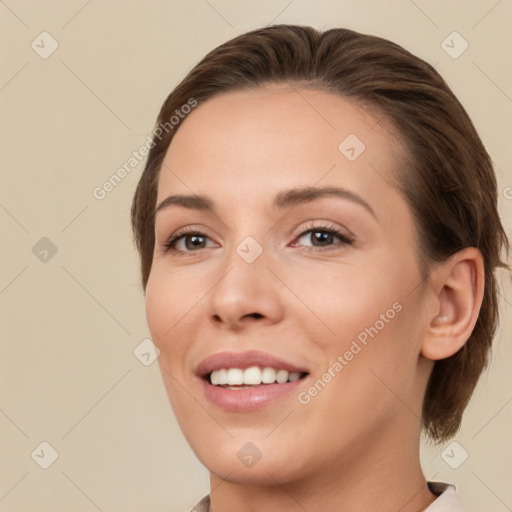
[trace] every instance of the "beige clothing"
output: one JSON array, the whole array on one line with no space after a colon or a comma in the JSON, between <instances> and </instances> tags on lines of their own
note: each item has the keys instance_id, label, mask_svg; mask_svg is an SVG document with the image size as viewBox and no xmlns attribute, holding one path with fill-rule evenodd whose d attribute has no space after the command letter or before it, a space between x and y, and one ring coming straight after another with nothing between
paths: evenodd
<instances>
[{"instance_id":1,"label":"beige clothing","mask_svg":"<svg viewBox=\"0 0 512 512\"><path fill-rule=\"evenodd\" d=\"M457 496L453 485L439 482L428 482L429 488L433 493L438 495L438 498L423 512L465 512ZM190 512L210 512L210 498L208 494L193 508L188 511Z\"/></svg>"},{"instance_id":2,"label":"beige clothing","mask_svg":"<svg viewBox=\"0 0 512 512\"><path fill-rule=\"evenodd\" d=\"M423 512L465 512L456 494L454 485L438 482L428 482L429 487L432 492L440 496Z\"/></svg>"}]
</instances>

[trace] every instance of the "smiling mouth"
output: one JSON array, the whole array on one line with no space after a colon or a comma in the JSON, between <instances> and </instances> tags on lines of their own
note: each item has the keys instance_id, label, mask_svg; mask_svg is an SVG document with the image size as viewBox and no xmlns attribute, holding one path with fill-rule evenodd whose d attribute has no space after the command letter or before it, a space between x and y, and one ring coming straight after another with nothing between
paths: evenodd
<instances>
[{"instance_id":1,"label":"smiling mouth","mask_svg":"<svg viewBox=\"0 0 512 512\"><path fill-rule=\"evenodd\" d=\"M239 390L253 388L260 386L276 384L284 384L305 378L310 373L306 372L290 372L286 370L277 368L256 366L252 366L245 369L237 368L222 368L208 373L204 378L211 385L227 389Z\"/></svg>"}]
</instances>

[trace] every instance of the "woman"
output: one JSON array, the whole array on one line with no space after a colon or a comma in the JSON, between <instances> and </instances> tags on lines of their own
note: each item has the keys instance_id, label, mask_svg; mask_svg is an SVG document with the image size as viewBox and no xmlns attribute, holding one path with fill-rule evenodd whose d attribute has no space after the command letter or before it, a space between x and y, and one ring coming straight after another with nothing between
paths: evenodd
<instances>
[{"instance_id":1,"label":"woman","mask_svg":"<svg viewBox=\"0 0 512 512\"><path fill-rule=\"evenodd\" d=\"M182 430L198 458L209 470L211 492L193 509L199 511L289 511L360 510L409 512L463 510L451 484L426 482L419 463L419 444L421 432L442 443L458 431L462 414L486 362L499 317L495 268L501 266L500 250L508 251L508 241L498 216L496 183L491 161L466 112L437 72L428 64L388 40L343 29L320 32L310 27L278 24L241 35L211 51L168 96L159 115L148 160L132 203L132 224L140 256L148 326L160 354L159 363L172 407Z\"/></svg>"}]
</instances>

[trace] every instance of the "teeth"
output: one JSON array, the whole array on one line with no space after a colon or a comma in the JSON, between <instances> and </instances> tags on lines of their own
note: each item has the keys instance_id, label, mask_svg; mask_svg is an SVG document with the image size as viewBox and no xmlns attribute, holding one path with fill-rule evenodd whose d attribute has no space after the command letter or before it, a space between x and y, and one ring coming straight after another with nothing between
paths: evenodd
<instances>
[{"instance_id":1,"label":"teeth","mask_svg":"<svg viewBox=\"0 0 512 512\"><path fill-rule=\"evenodd\" d=\"M262 373L261 382L265 383L266 384L274 383L276 380L276 372L273 368L269 367L267 367L263 369Z\"/></svg>"},{"instance_id":2,"label":"teeth","mask_svg":"<svg viewBox=\"0 0 512 512\"><path fill-rule=\"evenodd\" d=\"M278 371L276 374L276 379L278 383L283 383L287 382L289 374L289 372L285 370L278 370Z\"/></svg>"},{"instance_id":3,"label":"teeth","mask_svg":"<svg viewBox=\"0 0 512 512\"><path fill-rule=\"evenodd\" d=\"M227 384L230 385L240 385L244 383L244 371L240 369L234 368L230 368L227 372Z\"/></svg>"},{"instance_id":4,"label":"teeth","mask_svg":"<svg viewBox=\"0 0 512 512\"><path fill-rule=\"evenodd\" d=\"M254 366L246 369L243 373L243 383L249 385L257 385L261 384L261 377L262 373L259 367Z\"/></svg>"},{"instance_id":5,"label":"teeth","mask_svg":"<svg viewBox=\"0 0 512 512\"><path fill-rule=\"evenodd\" d=\"M220 383L220 371L215 371L210 374L211 383L214 385L219 385Z\"/></svg>"},{"instance_id":6,"label":"teeth","mask_svg":"<svg viewBox=\"0 0 512 512\"><path fill-rule=\"evenodd\" d=\"M227 376L227 371L226 369L222 369L217 372L218 374L218 383L219 385L223 385L227 384L228 381Z\"/></svg>"},{"instance_id":7,"label":"teeth","mask_svg":"<svg viewBox=\"0 0 512 512\"><path fill-rule=\"evenodd\" d=\"M256 386L262 384L283 383L297 381L300 377L300 372L289 372L283 369L277 370L270 367L261 368L257 366L253 366L244 370L236 368L223 369L212 371L210 375L212 385L229 386L243 385L250 386Z\"/></svg>"}]
</instances>

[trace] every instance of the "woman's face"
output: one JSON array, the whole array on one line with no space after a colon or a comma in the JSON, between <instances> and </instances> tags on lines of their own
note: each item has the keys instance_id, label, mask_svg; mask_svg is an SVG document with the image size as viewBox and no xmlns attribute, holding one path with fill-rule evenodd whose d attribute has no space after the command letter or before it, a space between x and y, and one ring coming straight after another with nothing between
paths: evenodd
<instances>
[{"instance_id":1,"label":"woman's face","mask_svg":"<svg viewBox=\"0 0 512 512\"><path fill-rule=\"evenodd\" d=\"M282 483L359 462L370 456L377 460L418 432L421 403L431 364L419 355L426 318L426 289L419 270L412 212L391 183L399 151L386 121L362 111L347 99L328 93L276 85L247 92L223 93L198 106L183 122L168 149L159 179L157 206L171 196L188 196L167 200L156 213L154 258L146 292L146 314L152 338L161 351L159 362L172 407L186 438L202 463L213 473L233 481ZM178 238L167 248L166 243L177 234ZM339 193L320 194L323 189Z\"/></svg>"}]
</instances>

